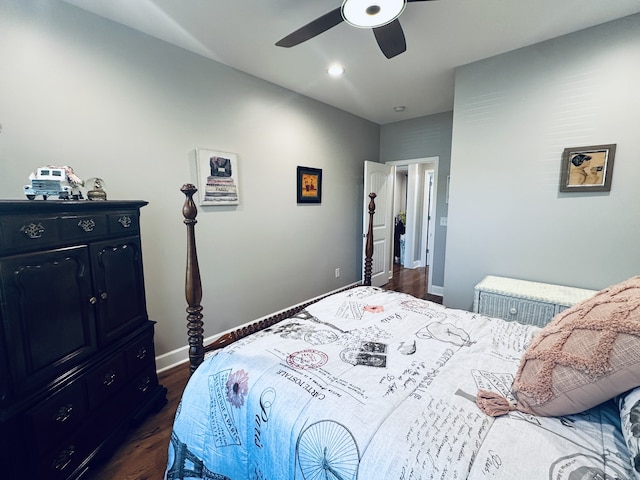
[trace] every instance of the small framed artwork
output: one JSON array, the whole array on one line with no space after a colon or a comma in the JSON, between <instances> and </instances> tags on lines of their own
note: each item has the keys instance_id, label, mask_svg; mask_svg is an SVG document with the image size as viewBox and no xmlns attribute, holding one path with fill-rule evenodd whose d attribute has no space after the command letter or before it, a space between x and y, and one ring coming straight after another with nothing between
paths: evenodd
<instances>
[{"instance_id":1,"label":"small framed artwork","mask_svg":"<svg viewBox=\"0 0 640 480\"><path fill-rule=\"evenodd\" d=\"M198 176L200 205L207 206L239 205L238 172L238 163L237 154L201 148L196 149L196 157Z\"/></svg>"},{"instance_id":2,"label":"small framed artwork","mask_svg":"<svg viewBox=\"0 0 640 480\"><path fill-rule=\"evenodd\" d=\"M314 168L298 166L297 169L297 203L321 203L322 181L322 170Z\"/></svg>"},{"instance_id":3,"label":"small framed artwork","mask_svg":"<svg viewBox=\"0 0 640 480\"><path fill-rule=\"evenodd\" d=\"M561 192L599 192L610 191L616 146L616 144L601 145L571 148L565 148L563 153L560 189Z\"/></svg>"}]
</instances>

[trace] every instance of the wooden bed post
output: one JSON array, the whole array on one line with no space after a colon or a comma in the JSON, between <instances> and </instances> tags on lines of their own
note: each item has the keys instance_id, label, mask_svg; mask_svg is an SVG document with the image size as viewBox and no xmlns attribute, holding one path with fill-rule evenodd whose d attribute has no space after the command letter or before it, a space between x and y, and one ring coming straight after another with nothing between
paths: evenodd
<instances>
[{"instance_id":1,"label":"wooden bed post","mask_svg":"<svg viewBox=\"0 0 640 480\"><path fill-rule=\"evenodd\" d=\"M377 195L374 192L369 194L370 201L368 206L369 218L368 230L366 235L365 258L364 276L363 285L367 286L371 285L373 253L374 248L373 235L373 219L375 211L375 199Z\"/></svg>"},{"instance_id":2,"label":"wooden bed post","mask_svg":"<svg viewBox=\"0 0 640 480\"><path fill-rule=\"evenodd\" d=\"M187 310L187 331L189 347L190 373L192 374L204 359L202 308L200 304L202 297L202 290L196 246L194 228L196 223L197 209L192 196L197 192L197 188L192 184L184 184L181 189L186 197L182 210L184 221L187 227L187 258L185 288L185 297L188 304Z\"/></svg>"},{"instance_id":3,"label":"wooden bed post","mask_svg":"<svg viewBox=\"0 0 640 480\"><path fill-rule=\"evenodd\" d=\"M184 184L181 189L186 197L182 210L187 231L187 258L185 288L185 297L188 305L187 312L187 330L189 349L190 373L193 373L204 360L205 353L217 350L238 340L258 331L263 330L285 319L293 316L312 304L332 294L327 294L296 306L221 335L208 345L204 347L204 336L202 308L200 303L202 299L202 287L196 248L195 231L197 208L193 200L193 195L197 192L197 188L191 184ZM371 286L373 247L373 218L375 211L375 193L370 193L368 231L366 235L364 276L363 285ZM353 283L340 291L347 290L357 285Z\"/></svg>"}]
</instances>

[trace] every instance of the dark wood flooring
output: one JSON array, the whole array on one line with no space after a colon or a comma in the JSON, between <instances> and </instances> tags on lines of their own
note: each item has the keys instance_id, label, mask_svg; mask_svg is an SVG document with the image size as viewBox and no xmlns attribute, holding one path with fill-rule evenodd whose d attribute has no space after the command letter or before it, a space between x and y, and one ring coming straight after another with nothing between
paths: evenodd
<instances>
[{"instance_id":1,"label":"dark wood flooring","mask_svg":"<svg viewBox=\"0 0 640 480\"><path fill-rule=\"evenodd\" d=\"M110 460L88 475L87 480L162 480L167 461L167 454L173 419L183 391L188 380L188 366L185 364L168 370L159 374L159 382L168 389L168 404L158 413L150 416L136 429L131 431L127 439ZM442 303L442 297L426 294L427 277L428 273L427 268L405 269L395 264L393 280L383 287L389 290L400 291L411 294L416 297Z\"/></svg>"},{"instance_id":2,"label":"dark wood flooring","mask_svg":"<svg viewBox=\"0 0 640 480\"><path fill-rule=\"evenodd\" d=\"M394 264L394 273L390 282L382 287L388 290L398 291L410 294L418 298L426 299L438 303L442 303L442 297L427 293L428 273L428 267L409 269L401 267L399 264Z\"/></svg>"}]
</instances>

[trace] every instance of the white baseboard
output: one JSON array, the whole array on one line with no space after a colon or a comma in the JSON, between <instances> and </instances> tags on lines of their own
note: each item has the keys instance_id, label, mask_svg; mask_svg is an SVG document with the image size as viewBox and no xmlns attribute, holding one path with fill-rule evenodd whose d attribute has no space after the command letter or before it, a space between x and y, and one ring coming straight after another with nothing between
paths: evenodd
<instances>
[{"instance_id":1,"label":"white baseboard","mask_svg":"<svg viewBox=\"0 0 640 480\"><path fill-rule=\"evenodd\" d=\"M189 359L188 357L189 347L188 345L166 353L156 356L156 368L158 373L162 372L182 364L188 363ZM260 321L301 305L309 301L313 301L320 298L338 291L350 286L355 285L359 282L342 287L326 294L320 295L312 299L281 310L246 323L204 339L204 345L208 345L214 341L219 337L235 330L249 325L255 322ZM185 332L185 339L186 337L186 330Z\"/></svg>"},{"instance_id":2,"label":"white baseboard","mask_svg":"<svg viewBox=\"0 0 640 480\"><path fill-rule=\"evenodd\" d=\"M156 362L156 370L158 374L164 371L179 365L188 361L188 347L182 347L176 350L160 355L156 356L155 360Z\"/></svg>"},{"instance_id":3,"label":"white baseboard","mask_svg":"<svg viewBox=\"0 0 640 480\"><path fill-rule=\"evenodd\" d=\"M443 286L440 286L432 285L431 291L429 293L433 295L443 296L444 292L444 290Z\"/></svg>"}]
</instances>

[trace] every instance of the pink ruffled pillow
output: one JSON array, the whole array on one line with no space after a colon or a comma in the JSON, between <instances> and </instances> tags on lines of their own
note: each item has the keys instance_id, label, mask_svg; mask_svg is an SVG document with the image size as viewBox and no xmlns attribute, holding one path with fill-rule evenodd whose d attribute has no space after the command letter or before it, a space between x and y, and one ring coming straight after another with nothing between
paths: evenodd
<instances>
[{"instance_id":1,"label":"pink ruffled pillow","mask_svg":"<svg viewBox=\"0 0 640 480\"><path fill-rule=\"evenodd\" d=\"M559 314L536 336L522 358L512 389L517 401L515 406L494 392L478 391L477 403L484 412L493 416L502 415L513 409L541 416L558 416L579 413L640 385L640 275L599 292L591 298L579 303Z\"/></svg>"}]
</instances>

